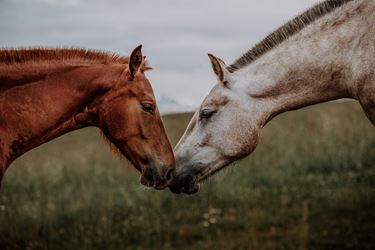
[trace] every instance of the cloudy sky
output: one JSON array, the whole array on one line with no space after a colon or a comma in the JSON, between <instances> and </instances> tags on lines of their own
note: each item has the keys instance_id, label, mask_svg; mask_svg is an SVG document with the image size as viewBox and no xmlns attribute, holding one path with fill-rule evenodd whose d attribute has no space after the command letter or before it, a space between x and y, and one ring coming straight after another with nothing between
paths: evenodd
<instances>
[{"instance_id":1,"label":"cloudy sky","mask_svg":"<svg viewBox=\"0 0 375 250\"><path fill-rule=\"evenodd\" d=\"M157 98L164 96L172 98L182 103L197 106L215 83L215 78L211 70L207 56L208 51L222 58L228 63L232 62L267 34L305 9L318 2L317 0L164 0L18 0L0 0L0 47L33 46L75 46L99 49L111 51L126 55L139 44L143 44L143 51L149 60L154 69L147 74L152 83Z\"/></svg>"}]
</instances>

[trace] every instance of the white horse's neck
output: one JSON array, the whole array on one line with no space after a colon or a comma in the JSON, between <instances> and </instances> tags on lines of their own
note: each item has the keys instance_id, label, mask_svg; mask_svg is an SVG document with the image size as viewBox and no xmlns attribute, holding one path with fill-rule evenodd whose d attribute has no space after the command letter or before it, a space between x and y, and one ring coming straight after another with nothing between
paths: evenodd
<instances>
[{"instance_id":1,"label":"white horse's neck","mask_svg":"<svg viewBox=\"0 0 375 250\"><path fill-rule=\"evenodd\" d=\"M247 66L234 72L235 83L233 88L246 93L251 99L251 103L256 103L258 109L262 109L263 116L258 118L259 126L263 126L273 117L280 113L314 104L342 98L356 98L355 75L352 71L361 64L359 54L361 49L358 45L359 40L358 31L363 24L358 16L346 17L345 22L337 24L344 17L343 12L350 13L355 6L354 2L340 8L330 15L323 17L268 52ZM353 48L348 52L348 47Z\"/></svg>"}]
</instances>

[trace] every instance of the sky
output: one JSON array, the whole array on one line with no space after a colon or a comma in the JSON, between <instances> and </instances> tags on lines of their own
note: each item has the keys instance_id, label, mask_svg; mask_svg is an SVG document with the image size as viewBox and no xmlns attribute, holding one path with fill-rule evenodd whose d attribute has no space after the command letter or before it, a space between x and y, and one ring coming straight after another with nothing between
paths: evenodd
<instances>
[{"instance_id":1,"label":"sky","mask_svg":"<svg viewBox=\"0 0 375 250\"><path fill-rule=\"evenodd\" d=\"M157 99L164 97L171 98L185 105L198 106L216 82L207 55L211 53L223 59L227 64L231 63L268 34L296 15L318 2L317 0L163 0L22 0L0 0L0 47L37 46L59 47L66 46L91 48L114 52L128 56L137 45L143 44L143 53L148 58L153 70L146 73L152 84Z\"/></svg>"}]
</instances>

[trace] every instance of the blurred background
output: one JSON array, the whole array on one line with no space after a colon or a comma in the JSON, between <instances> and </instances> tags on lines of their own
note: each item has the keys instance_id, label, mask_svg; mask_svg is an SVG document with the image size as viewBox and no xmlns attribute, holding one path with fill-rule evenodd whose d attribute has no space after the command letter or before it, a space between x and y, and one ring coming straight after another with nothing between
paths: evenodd
<instances>
[{"instance_id":1,"label":"blurred background","mask_svg":"<svg viewBox=\"0 0 375 250\"><path fill-rule=\"evenodd\" d=\"M143 188L138 182L138 174L128 163L113 156L94 127L74 132L44 145L24 155L13 164L6 173L0 193L0 249L236 249L375 249L375 130L355 101L340 101L315 106L281 115L268 124L263 132L259 146L251 156L234 164L204 184L200 192L194 196L174 195L168 191L160 192ZM219 1L211 0L192 1L184 0L133 1L127 0L0 0L0 47L38 46L59 47L81 47L104 50L127 55L139 44L143 44L143 51L154 69L146 73L152 83L170 140L174 145L185 129L193 111L216 83L207 56L208 51L231 63L267 34L318 1L314 0L266 0L262 1L246 0Z\"/></svg>"}]
</instances>

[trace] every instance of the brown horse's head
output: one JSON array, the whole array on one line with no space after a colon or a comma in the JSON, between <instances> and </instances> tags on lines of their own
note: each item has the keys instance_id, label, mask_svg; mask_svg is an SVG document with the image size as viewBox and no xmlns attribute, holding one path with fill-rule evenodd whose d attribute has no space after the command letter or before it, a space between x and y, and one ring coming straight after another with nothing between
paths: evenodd
<instances>
[{"instance_id":1,"label":"brown horse's head","mask_svg":"<svg viewBox=\"0 0 375 250\"><path fill-rule=\"evenodd\" d=\"M141 46L138 46L132 53L129 60L128 67L115 71L110 89L106 91L96 106L97 112L97 122L99 127L107 138L142 174L140 180L142 184L159 189L165 188L173 177L175 172L175 162L172 149L163 126L159 112L157 108L152 88L150 83L144 74L147 67L141 52Z\"/></svg>"}]
</instances>

